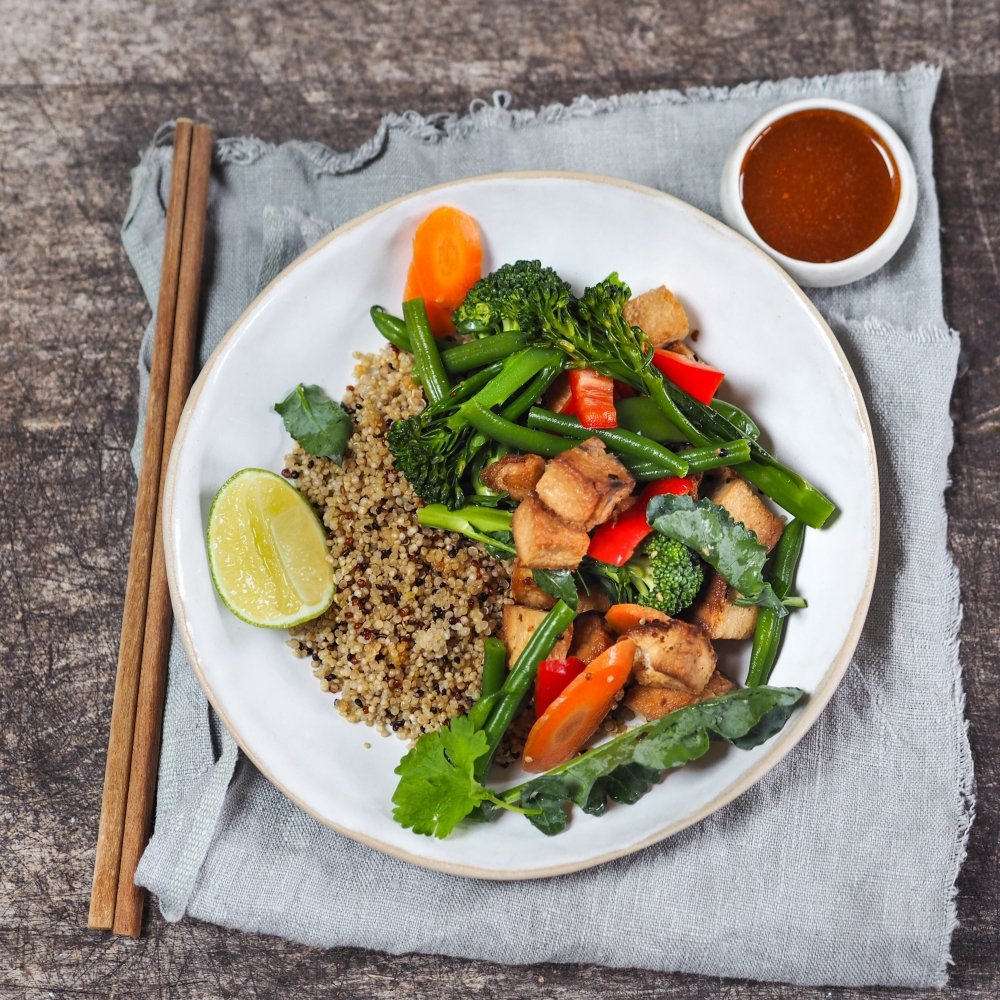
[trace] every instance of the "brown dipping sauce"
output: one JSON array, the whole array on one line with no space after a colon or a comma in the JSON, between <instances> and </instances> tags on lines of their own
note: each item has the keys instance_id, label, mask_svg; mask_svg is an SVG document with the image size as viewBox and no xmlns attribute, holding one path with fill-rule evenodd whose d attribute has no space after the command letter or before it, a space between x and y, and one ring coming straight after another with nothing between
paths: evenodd
<instances>
[{"instance_id":1,"label":"brown dipping sauce","mask_svg":"<svg viewBox=\"0 0 1000 1000\"><path fill-rule=\"evenodd\" d=\"M754 229L769 246L791 258L812 262L835 262L851 257L873 244L889 226L899 202L900 186L897 164L881 137L863 121L847 113L830 109L811 109L793 113L772 123L755 138L742 161L740 182L742 204Z\"/></svg>"}]
</instances>

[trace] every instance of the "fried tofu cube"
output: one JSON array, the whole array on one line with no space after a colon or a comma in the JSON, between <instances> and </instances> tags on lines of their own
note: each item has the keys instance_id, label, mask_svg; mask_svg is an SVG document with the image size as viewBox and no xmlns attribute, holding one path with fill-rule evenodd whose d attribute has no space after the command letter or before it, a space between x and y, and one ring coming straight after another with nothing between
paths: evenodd
<instances>
[{"instance_id":1,"label":"fried tofu cube","mask_svg":"<svg viewBox=\"0 0 1000 1000\"><path fill-rule=\"evenodd\" d=\"M626 706L649 721L658 719L676 710L695 703L698 696L677 688L653 687L636 684L627 690L623 700Z\"/></svg>"},{"instance_id":2,"label":"fried tofu cube","mask_svg":"<svg viewBox=\"0 0 1000 1000\"><path fill-rule=\"evenodd\" d=\"M531 636L545 618L547 612L537 609L516 605L505 605L502 611L502 631L507 650L507 662L508 668L512 667L520 655ZM572 624L557 640L552 649L544 658L553 659L565 658L568 654L574 631Z\"/></svg>"},{"instance_id":3,"label":"fried tofu cube","mask_svg":"<svg viewBox=\"0 0 1000 1000\"><path fill-rule=\"evenodd\" d=\"M568 373L562 372L553 382L546 392L544 398L545 408L553 412L561 413L567 405L572 397L572 391L569 379Z\"/></svg>"},{"instance_id":4,"label":"fried tofu cube","mask_svg":"<svg viewBox=\"0 0 1000 1000\"><path fill-rule=\"evenodd\" d=\"M691 610L692 620L702 627L711 639L748 639L753 637L760 608L756 606L743 607L735 605L733 601L737 595L734 590L723 577L713 570L707 584Z\"/></svg>"},{"instance_id":5,"label":"fried tofu cube","mask_svg":"<svg viewBox=\"0 0 1000 1000\"><path fill-rule=\"evenodd\" d=\"M515 604L537 609L548 610L556 603L556 598L543 591L534 581L532 570L515 559L511 574L511 589Z\"/></svg>"},{"instance_id":6,"label":"fried tofu cube","mask_svg":"<svg viewBox=\"0 0 1000 1000\"><path fill-rule=\"evenodd\" d=\"M545 468L545 461L541 456L533 454L507 455L489 464L482 470L481 479L490 488L498 492L507 492L513 500L520 502L532 493Z\"/></svg>"},{"instance_id":7,"label":"fried tofu cube","mask_svg":"<svg viewBox=\"0 0 1000 1000\"><path fill-rule=\"evenodd\" d=\"M536 485L536 491L540 499L553 511L564 519L582 525L587 531L609 519L617 504L632 493L634 481L625 466L614 456L607 452L603 442L594 436L547 462L544 473Z\"/></svg>"},{"instance_id":8,"label":"fried tofu cube","mask_svg":"<svg viewBox=\"0 0 1000 1000\"><path fill-rule=\"evenodd\" d=\"M559 516L544 504L536 495L532 494L519 504L513 515L512 530L518 560L526 569L560 569L575 570L586 553L589 546L589 536L584 528Z\"/></svg>"},{"instance_id":9,"label":"fried tofu cube","mask_svg":"<svg viewBox=\"0 0 1000 1000\"><path fill-rule=\"evenodd\" d=\"M700 696L698 700L703 701L713 698L719 697L737 689L737 685L726 676L716 669L711 676Z\"/></svg>"},{"instance_id":10,"label":"fried tofu cube","mask_svg":"<svg viewBox=\"0 0 1000 1000\"><path fill-rule=\"evenodd\" d=\"M638 684L646 686L676 688L694 695L701 694L716 666L716 653L709 638L701 627L672 618L668 623L656 621L630 630L625 634L635 642L637 649L632 676Z\"/></svg>"},{"instance_id":11,"label":"fried tofu cube","mask_svg":"<svg viewBox=\"0 0 1000 1000\"><path fill-rule=\"evenodd\" d=\"M630 325L641 328L655 348L686 338L690 331L689 322L684 308L674 294L664 286L659 286L632 299L625 306L623 312L625 318Z\"/></svg>"},{"instance_id":12,"label":"fried tofu cube","mask_svg":"<svg viewBox=\"0 0 1000 1000\"><path fill-rule=\"evenodd\" d=\"M627 691L624 700L625 705L649 721L658 719L680 708L717 697L736 689L736 685L720 672L715 670L700 695L694 695L678 689L635 685Z\"/></svg>"},{"instance_id":13,"label":"fried tofu cube","mask_svg":"<svg viewBox=\"0 0 1000 1000\"><path fill-rule=\"evenodd\" d=\"M611 602L606 592L598 585L589 580L589 592L580 592L577 610L578 614L595 611L603 613L610 608Z\"/></svg>"},{"instance_id":14,"label":"fried tofu cube","mask_svg":"<svg viewBox=\"0 0 1000 1000\"><path fill-rule=\"evenodd\" d=\"M711 501L725 508L734 518L756 534L761 543L770 551L778 541L783 531L784 523L782 519L770 511L760 497L743 477L735 476L727 481L717 484L710 489L707 495Z\"/></svg>"},{"instance_id":15,"label":"fried tofu cube","mask_svg":"<svg viewBox=\"0 0 1000 1000\"><path fill-rule=\"evenodd\" d=\"M579 615L574 623L573 639L569 649L569 655L577 657L585 663L589 663L616 643L617 637L607 626L600 612L590 612Z\"/></svg>"}]
</instances>

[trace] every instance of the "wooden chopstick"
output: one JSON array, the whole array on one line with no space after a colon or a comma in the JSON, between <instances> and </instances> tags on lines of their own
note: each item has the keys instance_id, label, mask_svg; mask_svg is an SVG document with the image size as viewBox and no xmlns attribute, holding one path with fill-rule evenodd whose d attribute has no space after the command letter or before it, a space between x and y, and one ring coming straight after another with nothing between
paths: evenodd
<instances>
[{"instance_id":1,"label":"wooden chopstick","mask_svg":"<svg viewBox=\"0 0 1000 1000\"><path fill-rule=\"evenodd\" d=\"M193 377L198 341L198 314L214 130L201 124L194 127L185 213L172 354L158 492L161 515L156 522L129 782L113 928L115 933L136 936L140 935L145 892L133 883L138 863L148 840L154 807L172 619L162 540L162 502L169 454Z\"/></svg>"},{"instance_id":2,"label":"wooden chopstick","mask_svg":"<svg viewBox=\"0 0 1000 1000\"><path fill-rule=\"evenodd\" d=\"M88 924L89 928L110 930L113 925L130 768L151 567L164 443L164 433L180 269L182 242L191 148L194 126L191 120L181 119L176 124L164 247L142 451L122 624Z\"/></svg>"}]
</instances>

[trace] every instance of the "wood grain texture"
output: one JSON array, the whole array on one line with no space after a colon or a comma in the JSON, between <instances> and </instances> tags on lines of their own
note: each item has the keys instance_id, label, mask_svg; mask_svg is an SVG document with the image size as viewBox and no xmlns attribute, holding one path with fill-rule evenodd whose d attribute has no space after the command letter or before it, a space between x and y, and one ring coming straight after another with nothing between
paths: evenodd
<instances>
[{"instance_id":1,"label":"wood grain texture","mask_svg":"<svg viewBox=\"0 0 1000 1000\"><path fill-rule=\"evenodd\" d=\"M963 336L962 366L953 403L957 429L949 504L952 546L964 580L963 654L979 804L960 890L952 985L937 997L992 998L1000 992L997 843L1000 838L1000 630L995 612L1000 574L995 508L1000 490L1000 348L995 328L1000 302L1000 45L1000 7L970 2L830 0L783 6L770 0L673 0L671 4L595 2L471 4L345 4L167 0L155 5L119 0L67 0L51 10L34 0L0 0L0 400L0 593L0 997L80 996L261 997L694 998L915 997L909 990L820 990L581 966L515 968L425 956L394 957L347 948L324 952L189 921L169 926L153 915L142 940L113 939L84 930L136 484L128 458L136 411L135 352L148 311L117 237L138 151L162 121L185 113L214 121L220 134L253 133L272 141L306 136L345 150L368 137L385 110L461 110L472 98L508 88L522 108L576 96L879 67L899 70L924 59L946 67L934 119L947 316Z\"/></svg>"}]
</instances>

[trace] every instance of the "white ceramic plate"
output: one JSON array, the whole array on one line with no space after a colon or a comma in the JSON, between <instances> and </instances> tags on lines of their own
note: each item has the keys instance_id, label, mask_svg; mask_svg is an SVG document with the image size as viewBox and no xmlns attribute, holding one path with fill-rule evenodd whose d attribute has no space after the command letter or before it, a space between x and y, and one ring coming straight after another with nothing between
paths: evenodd
<instances>
[{"instance_id":1,"label":"white ceramic plate","mask_svg":"<svg viewBox=\"0 0 1000 1000\"><path fill-rule=\"evenodd\" d=\"M701 212L660 192L605 178L560 174L492 175L442 186L399 199L341 227L280 275L238 320L204 368L191 394L172 453L165 498L165 540L172 598L185 647L209 699L245 752L276 786L316 818L352 838L419 865L471 876L504 879L546 876L584 868L651 844L708 815L756 782L798 742L829 700L855 648L871 594L878 546L878 485L869 421L856 381L833 335L806 297L764 252ZM392 822L390 801L403 742L341 719L304 662L285 647L286 634L247 627L228 612L215 595L205 555L204 528L214 492L235 470L250 466L280 469L291 444L271 406L300 381L318 382L336 397L352 379L352 351L382 346L367 316L371 303L390 305L400 299L413 229L429 209L452 204L475 216L485 237L489 267L520 258L538 258L554 267L579 290L616 269L637 293L664 282L680 296L699 335L698 351L728 373L724 396L747 408L761 423L776 453L829 494L842 509L832 526L808 534L797 582L810 607L792 616L772 684L801 686L811 695L779 735L753 752L716 746L706 761L677 771L634 806L614 806L600 819L576 811L566 832L548 839L515 814L460 830L444 841L417 836ZM749 643L724 644L723 667L738 681L744 673Z\"/></svg>"}]
</instances>

